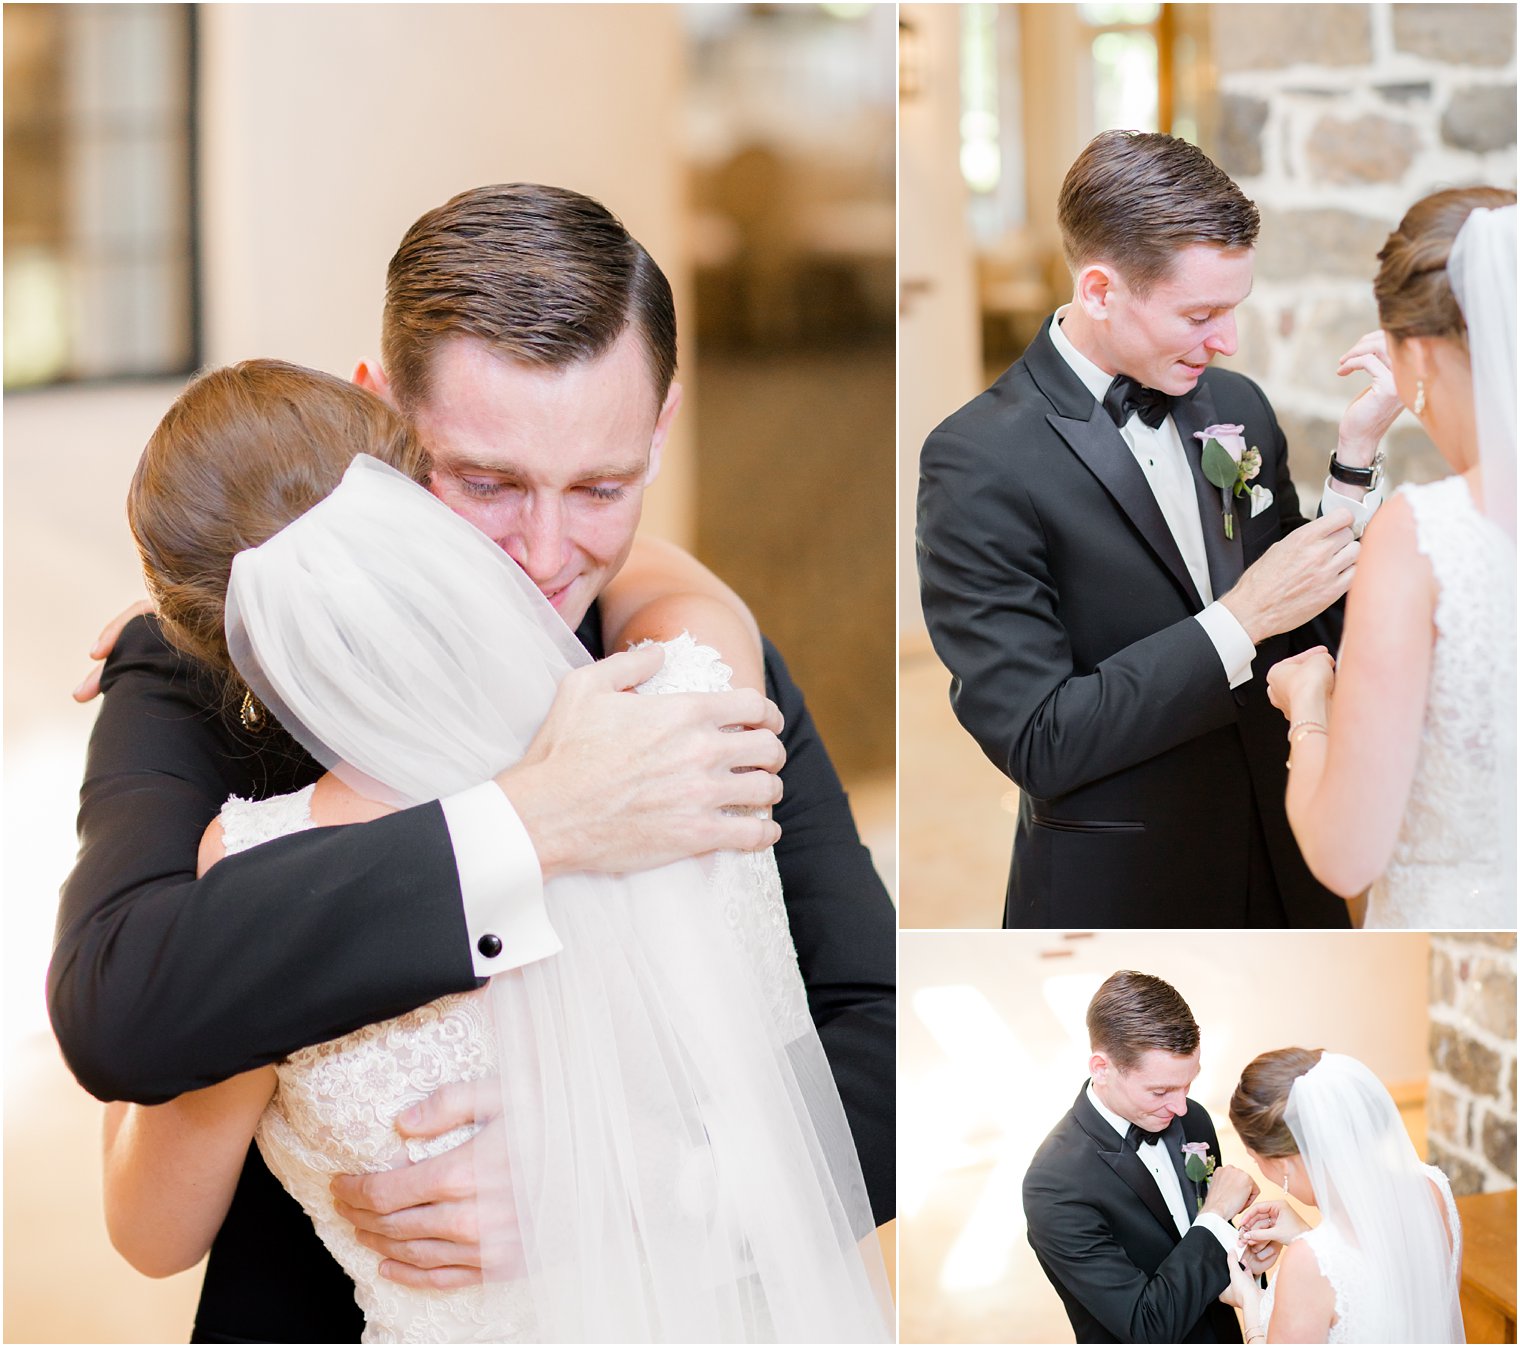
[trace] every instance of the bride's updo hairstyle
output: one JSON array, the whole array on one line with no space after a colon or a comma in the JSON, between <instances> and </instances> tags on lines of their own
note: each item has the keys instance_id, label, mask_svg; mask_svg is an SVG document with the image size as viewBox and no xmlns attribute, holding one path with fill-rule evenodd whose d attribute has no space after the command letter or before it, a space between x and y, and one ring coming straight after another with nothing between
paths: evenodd
<instances>
[{"instance_id":1,"label":"bride's updo hairstyle","mask_svg":"<svg viewBox=\"0 0 1520 1347\"><path fill-rule=\"evenodd\" d=\"M1373 285L1382 328L1390 337L1400 341L1417 336L1446 337L1466 346L1466 326L1447 274L1447 265L1454 240L1474 208L1498 209L1516 203L1516 193L1488 186L1442 190L1418 201L1409 209L1378 255L1381 266Z\"/></svg>"},{"instance_id":2,"label":"bride's updo hairstyle","mask_svg":"<svg viewBox=\"0 0 1520 1347\"><path fill-rule=\"evenodd\" d=\"M128 520L141 556L148 588L164 631L177 647L227 677L233 674L224 631L224 610L232 561L238 552L261 544L335 490L355 454L366 453L425 483L431 463L411 425L376 396L336 377L279 361L251 360L199 374L172 405L147 443L128 492Z\"/></svg>"},{"instance_id":3,"label":"bride's updo hairstyle","mask_svg":"<svg viewBox=\"0 0 1520 1347\"><path fill-rule=\"evenodd\" d=\"M1285 1112L1293 1083L1320 1062L1323 1050L1291 1047L1260 1054L1245 1069L1229 1104L1230 1120L1243 1144L1256 1154L1269 1159L1298 1155L1298 1146L1285 1120Z\"/></svg>"}]
</instances>

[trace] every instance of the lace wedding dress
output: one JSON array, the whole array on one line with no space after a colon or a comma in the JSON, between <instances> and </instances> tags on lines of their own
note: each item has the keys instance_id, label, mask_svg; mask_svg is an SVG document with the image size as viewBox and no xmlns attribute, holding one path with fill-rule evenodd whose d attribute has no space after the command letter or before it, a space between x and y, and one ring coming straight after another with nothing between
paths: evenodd
<instances>
[{"instance_id":1,"label":"lace wedding dress","mask_svg":"<svg viewBox=\"0 0 1520 1347\"><path fill-rule=\"evenodd\" d=\"M1366 927L1445 929L1512 929L1516 922L1515 893L1507 869L1505 840L1513 831L1514 713L1516 666L1516 553L1510 538L1475 507L1463 478L1454 476L1429 484L1404 486L1400 492L1413 510L1418 550L1430 561L1438 590L1435 612L1436 635L1419 754L1410 796L1389 866L1370 891Z\"/></svg>"},{"instance_id":2,"label":"lace wedding dress","mask_svg":"<svg viewBox=\"0 0 1520 1347\"><path fill-rule=\"evenodd\" d=\"M1367 1271L1362 1253L1337 1230L1322 1224L1300 1235L1294 1242L1309 1246L1322 1274L1331 1285L1335 1298L1334 1316L1326 1341L1330 1343L1381 1343L1407 1341L1409 1334L1399 1332L1399 1325L1386 1322L1386 1306L1374 1295L1368 1294ZM1445 1175L1434 1166L1424 1165L1424 1172L1440 1191L1453 1244L1449 1266L1450 1283L1455 1286L1461 1259L1460 1225L1453 1195ZM1266 1330L1274 1304L1276 1285L1275 1277L1263 1295L1260 1324ZM1396 1214L1390 1213L1390 1220L1397 1220Z\"/></svg>"},{"instance_id":3,"label":"lace wedding dress","mask_svg":"<svg viewBox=\"0 0 1520 1347\"><path fill-rule=\"evenodd\" d=\"M392 1126L396 1115L448 1083L474 1081L495 1072L488 1009L482 991L443 997L411 1012L294 1053L277 1066L278 1088L257 1129L257 1143L269 1168L309 1215L324 1243L354 1282L356 1300L367 1318L363 1342L530 1342L539 1340L530 1299L520 1283L437 1292L413 1290L379 1277L380 1256L357 1242L352 1226L336 1215L328 1184L334 1174L380 1171L443 1152L467 1139L474 1128L463 1128L427 1141L402 1140ZM724 914L726 929L760 982L766 1005L785 1041L812 1029L773 854L719 853L708 868L709 894ZM221 815L227 854L313 826L310 810L313 786L299 792L261 801L230 800ZM719 691L728 687L730 672L714 651L683 636L667 645L666 665L639 692Z\"/></svg>"}]
</instances>

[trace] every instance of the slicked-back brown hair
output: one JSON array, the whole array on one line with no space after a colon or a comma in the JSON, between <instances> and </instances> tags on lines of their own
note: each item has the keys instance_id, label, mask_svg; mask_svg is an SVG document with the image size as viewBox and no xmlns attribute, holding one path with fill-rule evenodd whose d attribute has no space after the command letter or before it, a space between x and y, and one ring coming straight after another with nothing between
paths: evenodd
<instances>
[{"instance_id":1,"label":"slicked-back brown hair","mask_svg":"<svg viewBox=\"0 0 1520 1347\"><path fill-rule=\"evenodd\" d=\"M1293 1082L1319 1062L1324 1050L1291 1047L1260 1054L1245 1069L1229 1104L1229 1116L1241 1141L1257 1155L1268 1158L1280 1158L1298 1154L1298 1148L1285 1119L1285 1110Z\"/></svg>"},{"instance_id":2,"label":"slicked-back brown hair","mask_svg":"<svg viewBox=\"0 0 1520 1347\"><path fill-rule=\"evenodd\" d=\"M128 518L161 625L177 647L227 676L233 673L225 639L224 613L232 560L239 551L261 544L333 491L356 454L369 454L425 483L431 462L410 424L375 395L333 376L278 361L252 360L202 373L189 384L155 429L139 462L128 493Z\"/></svg>"},{"instance_id":3,"label":"slicked-back brown hair","mask_svg":"<svg viewBox=\"0 0 1520 1347\"><path fill-rule=\"evenodd\" d=\"M658 409L663 403L675 374L677 355L675 310L669 283L657 264L610 211L586 195L556 187L518 183L475 188L424 214L407 232L389 264L381 336L382 363L400 407L413 412L429 395L431 366L439 345L455 337L476 338L504 358L550 369L596 358L608 351L626 330L635 330L642 341Z\"/></svg>"},{"instance_id":4,"label":"slicked-back brown hair","mask_svg":"<svg viewBox=\"0 0 1520 1347\"><path fill-rule=\"evenodd\" d=\"M1196 146L1170 135L1115 130L1102 132L1089 143L1065 175L1058 201L1058 216L1065 258L1074 275L1086 264L1102 261L1115 266L1132 289L1143 296L1170 273L1176 252L1192 244L1207 244L1231 250L1253 247L1260 229L1260 213L1234 182Z\"/></svg>"},{"instance_id":5,"label":"slicked-back brown hair","mask_svg":"<svg viewBox=\"0 0 1520 1347\"><path fill-rule=\"evenodd\" d=\"M1453 242L1471 212L1478 207L1498 209L1516 203L1516 193L1487 186L1444 190L1425 197L1410 208L1377 256L1381 265L1373 285L1382 329L1399 341L1414 336L1448 337L1466 345L1466 325L1446 271Z\"/></svg>"},{"instance_id":6,"label":"slicked-back brown hair","mask_svg":"<svg viewBox=\"0 0 1520 1347\"><path fill-rule=\"evenodd\" d=\"M1132 1070L1147 1050L1158 1049L1177 1056L1189 1056L1199 1048L1199 1028L1186 1002L1175 989L1161 979L1148 974L1127 970L1114 973L1103 983L1088 1006L1086 1021L1093 1050L1102 1052L1120 1071Z\"/></svg>"}]
</instances>

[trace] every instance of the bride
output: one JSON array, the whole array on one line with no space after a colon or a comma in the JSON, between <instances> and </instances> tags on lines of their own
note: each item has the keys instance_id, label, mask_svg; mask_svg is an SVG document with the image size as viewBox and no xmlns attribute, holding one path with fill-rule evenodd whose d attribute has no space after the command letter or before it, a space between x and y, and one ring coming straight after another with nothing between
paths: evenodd
<instances>
[{"instance_id":1,"label":"bride","mask_svg":"<svg viewBox=\"0 0 1520 1347\"><path fill-rule=\"evenodd\" d=\"M1403 486L1370 523L1350 593L1339 661L1320 647L1276 664L1267 675L1270 697L1289 720L1288 818L1309 867L1326 886L1351 899L1371 885L1365 926L1512 929L1515 925L1515 693L1516 211L1514 193L1484 187L1442 191L1415 203L1383 248L1375 287L1392 381L1455 474L1432 484ZM1376 380L1389 374L1368 360Z\"/></svg>"},{"instance_id":2,"label":"bride","mask_svg":"<svg viewBox=\"0 0 1520 1347\"><path fill-rule=\"evenodd\" d=\"M850 1134L807 1008L772 856L728 853L631 876L578 875L546 881L545 898L562 951L489 982L158 1107L111 1105L107 1127L107 1213L113 1239L139 1265L188 1266L204 1251L222 1218L251 1138L354 1282L369 1341L870 1341L890 1338L890 1301ZM129 512L166 630L237 673L288 732L331 770L304 792L257 802L230 800L202 846L202 863L290 832L376 817L488 778L522 755L566 672L590 659L555 611L503 551L419 486L427 464L410 430L366 391L276 362L253 361L197 379L155 433L134 483ZM420 1291L383 1278L379 1258L334 1211L331 1176L404 1164L470 1140L481 1217L482 1285ZM440 1088L475 1092L474 1125L427 1144L400 1139L396 1116ZM238 537L205 502L237 490L245 463L280 460L260 537ZM688 636L667 643L664 667L641 691L720 690L731 672ZM294 404L305 437L281 439L247 409L262 399ZM619 639L667 634L670 602L632 613ZM204 623L225 605L225 645Z\"/></svg>"},{"instance_id":3,"label":"bride","mask_svg":"<svg viewBox=\"0 0 1520 1347\"><path fill-rule=\"evenodd\" d=\"M1257 1202L1237 1219L1245 1246L1284 1245L1274 1279L1265 1293L1231 1259L1232 1283L1224 1298L1243 1312L1245 1342L1461 1343L1464 1339L1458 1296L1461 1234L1450 1186L1440 1170L1420 1162L1388 1091L1368 1068L1350 1056L1289 1047L1261 1055L1246 1067L1230 1103L1230 1120L1260 1172L1302 1202L1319 1209L1322 1219L1311 1230L1284 1200Z\"/></svg>"}]
</instances>

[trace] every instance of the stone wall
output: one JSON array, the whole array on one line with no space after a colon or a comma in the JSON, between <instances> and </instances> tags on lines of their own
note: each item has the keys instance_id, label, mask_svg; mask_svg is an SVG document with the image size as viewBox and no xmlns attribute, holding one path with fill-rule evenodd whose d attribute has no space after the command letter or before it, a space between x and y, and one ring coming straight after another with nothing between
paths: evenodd
<instances>
[{"instance_id":1,"label":"stone wall","mask_svg":"<svg viewBox=\"0 0 1520 1347\"><path fill-rule=\"evenodd\" d=\"M1430 1073L1427 1109L1428 1159L1446 1173L1458 1195L1516 1187L1516 948L1514 935L1456 933L1431 936L1430 993Z\"/></svg>"},{"instance_id":2,"label":"stone wall","mask_svg":"<svg viewBox=\"0 0 1520 1347\"><path fill-rule=\"evenodd\" d=\"M1293 475L1316 501L1340 414L1366 377L1337 378L1337 357L1363 333L1378 326L1371 291L1378 249L1409 205L1432 190L1478 183L1513 188L1516 180L1516 8L1509 4L1382 4L1213 4L1210 11L1218 103L1215 129L1204 145L1259 206L1262 216L1254 294L1241 311L1241 350L1228 364L1260 380L1274 403L1293 449ZM1448 471L1415 421L1405 414L1389 436L1391 480L1429 480Z\"/></svg>"}]
</instances>

